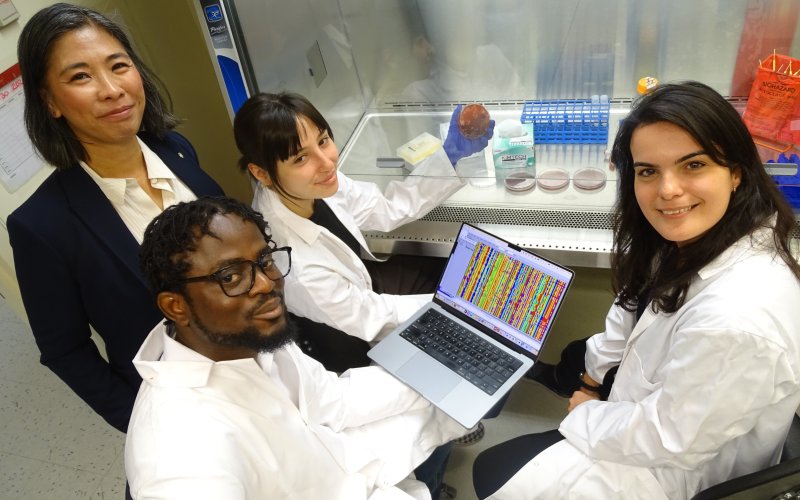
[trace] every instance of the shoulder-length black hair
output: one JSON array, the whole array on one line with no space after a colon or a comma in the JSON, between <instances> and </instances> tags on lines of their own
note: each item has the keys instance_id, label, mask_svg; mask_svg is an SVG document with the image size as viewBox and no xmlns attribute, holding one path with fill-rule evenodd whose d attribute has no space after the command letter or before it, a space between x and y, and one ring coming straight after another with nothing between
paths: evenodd
<instances>
[{"instance_id":1,"label":"shoulder-length black hair","mask_svg":"<svg viewBox=\"0 0 800 500\"><path fill-rule=\"evenodd\" d=\"M65 34L89 26L104 30L120 42L133 62L140 74L146 98L145 110L140 128L160 137L177 125L178 119L171 113L171 101L168 93L160 80L149 70L135 51L121 26L95 11L87 8L58 2L35 13L24 27L19 38L17 51L25 93L25 107L24 114L26 129L34 147L43 159L59 169L67 169L88 158L87 152L68 125L63 117L56 119L50 113L43 94L46 89L46 78L52 47Z\"/></svg>"},{"instance_id":2,"label":"shoulder-length black hair","mask_svg":"<svg viewBox=\"0 0 800 500\"><path fill-rule=\"evenodd\" d=\"M760 227L773 227L772 217L777 216L773 233L777 253L800 280L800 267L792 257L789 248L789 235L795 224L793 211L765 170L752 138L738 113L729 102L713 89L698 82L686 82L661 85L635 102L630 113L621 123L613 145L611 158L618 171L618 194L614 215L614 247L612 257L612 278L618 304L630 310L634 310L639 300L652 300L656 310L672 313L682 306L689 284L699 270L717 257L735 242ZM657 122L668 122L685 130L715 162L732 170L737 169L741 172L741 182L731 197L727 210L720 221L698 240L680 248L660 236L645 218L635 198L633 161L631 151L632 135L639 127Z\"/></svg>"},{"instance_id":3,"label":"shoulder-length black hair","mask_svg":"<svg viewBox=\"0 0 800 500\"><path fill-rule=\"evenodd\" d=\"M326 131L333 142L333 133L328 123L319 111L303 96L295 93L283 92L278 94L260 93L252 96L241 106L234 119L234 135L237 146L242 155L239 161L239 166L244 172L248 172L248 165L252 163L266 172L276 190L287 198L293 198L281 186L277 173L277 163L297 154L301 147L301 141L299 130L301 117L305 117L321 131Z\"/></svg>"}]
</instances>

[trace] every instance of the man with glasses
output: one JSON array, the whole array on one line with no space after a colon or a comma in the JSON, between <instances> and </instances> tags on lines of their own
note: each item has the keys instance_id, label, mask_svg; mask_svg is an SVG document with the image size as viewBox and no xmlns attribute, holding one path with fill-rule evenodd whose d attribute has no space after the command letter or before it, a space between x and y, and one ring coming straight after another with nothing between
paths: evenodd
<instances>
[{"instance_id":1,"label":"man with glasses","mask_svg":"<svg viewBox=\"0 0 800 500\"><path fill-rule=\"evenodd\" d=\"M463 434L466 430L377 366L355 369L338 377L307 356L293 343L294 331L286 316L283 299L283 278L291 269L291 248L276 248L268 235L268 227L261 215L233 199L205 198L167 208L147 228L141 250L141 265L166 320L151 332L133 361L143 379L128 430L124 462L133 498L254 499L264 498L339 499L429 498L425 484L405 479L437 446Z\"/></svg>"}]
</instances>

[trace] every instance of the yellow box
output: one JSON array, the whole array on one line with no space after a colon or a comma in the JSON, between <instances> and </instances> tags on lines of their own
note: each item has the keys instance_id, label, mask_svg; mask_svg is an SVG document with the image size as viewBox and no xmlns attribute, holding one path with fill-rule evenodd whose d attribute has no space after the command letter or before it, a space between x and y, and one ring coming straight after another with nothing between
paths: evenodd
<instances>
[{"instance_id":1,"label":"yellow box","mask_svg":"<svg viewBox=\"0 0 800 500\"><path fill-rule=\"evenodd\" d=\"M424 132L410 141L397 148L396 155L406 160L409 164L416 165L418 162L437 151L442 145L442 141L438 138L426 132Z\"/></svg>"}]
</instances>

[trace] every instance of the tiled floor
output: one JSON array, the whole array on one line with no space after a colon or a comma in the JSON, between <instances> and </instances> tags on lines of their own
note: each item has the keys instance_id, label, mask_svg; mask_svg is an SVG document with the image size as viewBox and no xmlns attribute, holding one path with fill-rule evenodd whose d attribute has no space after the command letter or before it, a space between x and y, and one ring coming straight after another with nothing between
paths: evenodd
<instances>
[{"instance_id":1,"label":"tiled floor","mask_svg":"<svg viewBox=\"0 0 800 500\"><path fill-rule=\"evenodd\" d=\"M514 387L509 399L498 417L482 421L486 429L485 437L479 442L470 446L453 448L444 481L457 489L457 500L476 500L476 496L472 485L472 465L475 458L481 451L494 445L520 435L554 429L566 415L567 400L556 395L535 382L524 379Z\"/></svg>"},{"instance_id":2,"label":"tiled floor","mask_svg":"<svg viewBox=\"0 0 800 500\"><path fill-rule=\"evenodd\" d=\"M104 422L48 370L38 363L38 352L27 324L15 316L5 302L0 299L0 427L0 500L22 500L123 499L124 495L123 435ZM476 499L472 486L471 469L474 458L483 449L517 435L555 428L565 414L566 401L533 382L524 380L516 386L499 418L484 421L486 432L484 439L475 445L454 449L444 481L457 489L459 500Z\"/></svg>"},{"instance_id":3,"label":"tiled floor","mask_svg":"<svg viewBox=\"0 0 800 500\"><path fill-rule=\"evenodd\" d=\"M122 454L125 436L107 424L66 387L57 377L39 363L37 350L29 327L13 313L4 301L0 300L0 427L0 500L91 500L124 498L124 470Z\"/></svg>"}]
</instances>

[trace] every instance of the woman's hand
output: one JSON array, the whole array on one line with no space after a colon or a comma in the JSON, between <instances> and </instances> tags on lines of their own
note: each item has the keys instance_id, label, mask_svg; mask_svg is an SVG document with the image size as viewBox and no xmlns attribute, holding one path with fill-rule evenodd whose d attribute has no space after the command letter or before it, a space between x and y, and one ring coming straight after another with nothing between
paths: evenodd
<instances>
[{"instance_id":1,"label":"woman's hand","mask_svg":"<svg viewBox=\"0 0 800 500\"><path fill-rule=\"evenodd\" d=\"M481 137L474 139L469 139L463 136L459 129L457 124L459 115L463 106L459 104L451 115L450 123L447 136L444 143L443 147L453 166L455 166L459 159L473 154L484 149L488 145L488 141L492 138L495 124L495 120L490 120L486 133Z\"/></svg>"},{"instance_id":2,"label":"woman's hand","mask_svg":"<svg viewBox=\"0 0 800 500\"><path fill-rule=\"evenodd\" d=\"M567 409L569 413L576 407L580 404L592 400L600 400L599 394L588 391L581 389L582 390L575 391L569 401Z\"/></svg>"}]
</instances>

